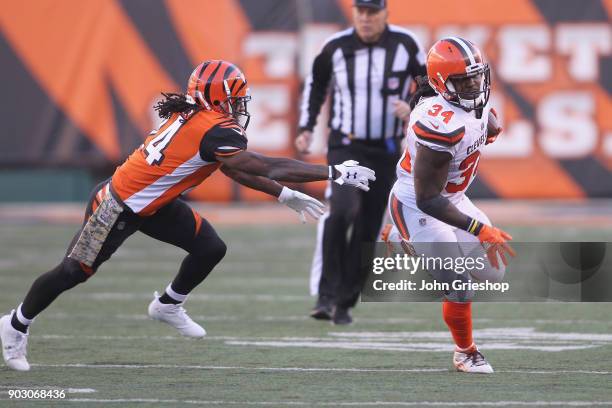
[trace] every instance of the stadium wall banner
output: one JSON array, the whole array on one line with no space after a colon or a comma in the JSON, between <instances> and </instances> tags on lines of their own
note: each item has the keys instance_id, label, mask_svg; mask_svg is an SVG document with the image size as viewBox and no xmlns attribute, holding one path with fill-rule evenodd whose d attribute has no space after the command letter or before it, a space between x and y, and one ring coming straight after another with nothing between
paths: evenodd
<instances>
[{"instance_id":1,"label":"stadium wall banner","mask_svg":"<svg viewBox=\"0 0 612 408\"><path fill-rule=\"evenodd\" d=\"M119 164L158 123L152 107L162 91L181 92L193 67L205 59L228 59L242 67L251 85L253 121L248 130L250 149L274 155L296 155L293 145L300 101L300 86L325 38L350 24L352 0L235 0L213 1L189 0L116 0L84 2L76 0L36 0L25 2L3 1L0 16L0 58L3 75L3 101L0 116L5 129L0 135L0 166L106 168ZM487 147L479 168L479 176L471 189L471 196L486 198L561 198L612 197L612 0L519 0L495 2L484 0L431 0L425 3L389 0L389 21L413 31L426 48L438 38L449 34L467 37L482 47L493 68L493 101L506 130L497 142ZM221 174L213 177L191 193L194 199L225 201L234 199L261 200L263 195L235 185ZM316 162L324 161L326 112L319 117L313 155L304 159ZM310 193L321 194L326 183L314 183L306 187Z\"/></svg>"}]
</instances>

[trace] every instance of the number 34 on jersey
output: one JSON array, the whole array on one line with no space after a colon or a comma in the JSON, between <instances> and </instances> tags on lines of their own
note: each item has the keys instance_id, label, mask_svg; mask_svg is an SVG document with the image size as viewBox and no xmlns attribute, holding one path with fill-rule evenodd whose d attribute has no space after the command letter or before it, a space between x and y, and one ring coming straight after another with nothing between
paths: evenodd
<instances>
[{"instance_id":1,"label":"number 34 on jersey","mask_svg":"<svg viewBox=\"0 0 612 408\"><path fill-rule=\"evenodd\" d=\"M450 198L462 195L474 179L477 171L481 153L481 148L485 145L486 139L487 119L490 108L486 106L479 118L474 112L467 112L449 103L440 96L423 99L415 108L411 115L407 133L407 147L397 167L398 181L413 190L410 196L414 198L413 159L417 154L416 149L417 143L434 150L448 153L451 157L446 185L442 194Z\"/></svg>"}]
</instances>

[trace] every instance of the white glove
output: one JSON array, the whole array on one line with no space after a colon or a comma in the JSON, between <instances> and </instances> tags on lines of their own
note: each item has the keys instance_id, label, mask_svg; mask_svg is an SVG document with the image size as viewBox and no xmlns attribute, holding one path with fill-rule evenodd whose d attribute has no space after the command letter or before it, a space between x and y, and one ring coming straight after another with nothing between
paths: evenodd
<instances>
[{"instance_id":1,"label":"white glove","mask_svg":"<svg viewBox=\"0 0 612 408\"><path fill-rule=\"evenodd\" d=\"M325 205L317 200L305 194L291 189L284 186L278 198L279 202L284 204L295 211L300 214L301 223L306 223L306 218L305 213L307 213L317 221L324 212Z\"/></svg>"},{"instance_id":2,"label":"white glove","mask_svg":"<svg viewBox=\"0 0 612 408\"><path fill-rule=\"evenodd\" d=\"M332 181L340 185L347 184L365 191L369 191L368 182L376 180L375 172L367 167L359 166L357 161L352 160L348 160L340 164L332 166L340 172L340 176Z\"/></svg>"}]
</instances>

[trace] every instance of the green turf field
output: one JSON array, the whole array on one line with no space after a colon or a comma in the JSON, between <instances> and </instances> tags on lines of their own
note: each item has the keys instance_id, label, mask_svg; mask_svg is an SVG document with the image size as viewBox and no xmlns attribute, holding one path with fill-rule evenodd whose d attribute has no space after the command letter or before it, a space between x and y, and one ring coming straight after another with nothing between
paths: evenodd
<instances>
[{"instance_id":1,"label":"green turf field","mask_svg":"<svg viewBox=\"0 0 612 408\"><path fill-rule=\"evenodd\" d=\"M475 304L475 338L497 372L489 376L458 374L451 370L451 340L441 319L439 304L360 304L355 313L355 324L345 329L305 318L314 301L308 296L308 270L314 242L314 225L303 226L263 226L218 228L230 248L227 257L190 299L186 307L194 319L204 324L209 336L201 341L181 339L170 328L146 319L146 309L154 290L162 290L174 274L183 252L137 234L88 282L61 296L32 326L29 353L32 371L18 374L0 366L0 406L61 406L100 406L104 401L142 406L214 405L219 406L447 406L462 402L463 406L612 405L612 309L610 304ZM0 229L0 310L7 311L18 303L34 278L58 262L76 226L3 225ZM508 228L517 240L540 239L612 240L607 230L538 229ZM67 391L67 400L59 402L9 401L8 389L60 388Z\"/></svg>"}]
</instances>

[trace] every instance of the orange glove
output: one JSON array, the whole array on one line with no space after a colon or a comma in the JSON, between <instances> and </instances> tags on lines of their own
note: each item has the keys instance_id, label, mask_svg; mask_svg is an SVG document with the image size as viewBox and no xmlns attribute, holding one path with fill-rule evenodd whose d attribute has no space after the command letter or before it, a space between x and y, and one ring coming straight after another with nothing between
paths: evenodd
<instances>
[{"instance_id":1,"label":"orange glove","mask_svg":"<svg viewBox=\"0 0 612 408\"><path fill-rule=\"evenodd\" d=\"M504 264L505 265L509 264L505 255L507 253L514 257L516 254L514 250L506 243L513 238L503 230L483 224L478 236L481 243L489 245L486 251L489 261L494 268L499 269L497 255L498 253Z\"/></svg>"}]
</instances>

